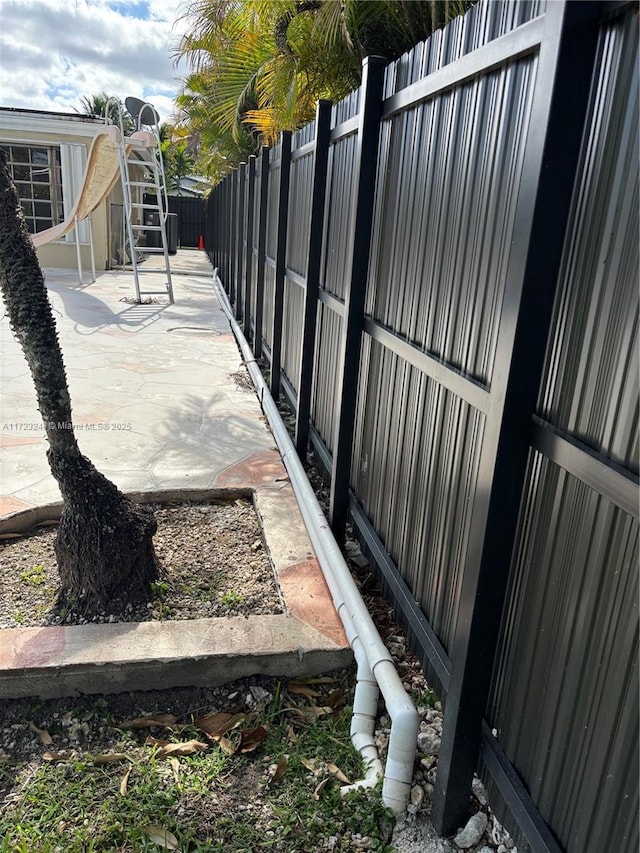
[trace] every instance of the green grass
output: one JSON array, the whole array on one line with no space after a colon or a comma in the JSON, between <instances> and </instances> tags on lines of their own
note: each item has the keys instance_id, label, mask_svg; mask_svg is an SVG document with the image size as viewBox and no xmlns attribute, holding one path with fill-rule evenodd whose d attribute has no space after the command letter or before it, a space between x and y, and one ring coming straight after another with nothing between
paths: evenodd
<instances>
[{"instance_id":1,"label":"green grass","mask_svg":"<svg viewBox=\"0 0 640 853\"><path fill-rule=\"evenodd\" d=\"M159 826L176 836L181 853L233 853L267 851L311 853L322 848L328 835L341 838L336 851L356 850L350 843L355 834L370 836L370 850L385 851L392 818L382 804L378 790L341 796L339 784L327 766L337 766L352 782L363 775L361 759L349 739L350 708L314 717L313 709L327 701L327 695L307 700L278 687L273 700L240 728L267 727L267 736L253 753L228 755L216 742L200 753L162 761L153 748L143 743L150 730L121 731L107 751L126 754L126 758L107 764L95 764L91 752L76 751L66 762L18 766L16 781L0 816L0 853L90 853L94 852L162 850L144 833L144 826ZM208 740L192 723L203 709L193 710L173 732L153 730L155 735L173 741ZM289 757L283 777L275 782L272 771L285 755ZM121 792L122 779L129 770L125 792ZM314 796L325 777L332 780ZM12 772L5 764L0 766L0 773ZM98 708L101 719L105 708Z\"/></svg>"}]
</instances>

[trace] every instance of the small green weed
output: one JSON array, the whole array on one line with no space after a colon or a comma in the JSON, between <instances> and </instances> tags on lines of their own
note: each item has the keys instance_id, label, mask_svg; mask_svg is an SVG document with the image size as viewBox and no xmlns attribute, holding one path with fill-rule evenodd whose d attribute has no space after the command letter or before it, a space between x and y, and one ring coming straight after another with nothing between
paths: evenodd
<instances>
[{"instance_id":1,"label":"small green weed","mask_svg":"<svg viewBox=\"0 0 640 853\"><path fill-rule=\"evenodd\" d=\"M425 686L423 689L414 693L415 704L420 707L433 708L438 700L438 696L429 686Z\"/></svg>"},{"instance_id":2,"label":"small green weed","mask_svg":"<svg viewBox=\"0 0 640 853\"><path fill-rule=\"evenodd\" d=\"M151 593L153 598L161 598L166 595L169 590L169 582L162 580L157 580L150 584Z\"/></svg>"},{"instance_id":3,"label":"small green weed","mask_svg":"<svg viewBox=\"0 0 640 853\"><path fill-rule=\"evenodd\" d=\"M233 590L223 592L220 599L222 604L225 606L237 606L245 602L245 597L240 593Z\"/></svg>"},{"instance_id":4,"label":"small green weed","mask_svg":"<svg viewBox=\"0 0 640 853\"><path fill-rule=\"evenodd\" d=\"M44 572L45 572L43 565L37 565L21 573L20 577L23 582L34 587L38 587L45 584L46 580Z\"/></svg>"}]
</instances>

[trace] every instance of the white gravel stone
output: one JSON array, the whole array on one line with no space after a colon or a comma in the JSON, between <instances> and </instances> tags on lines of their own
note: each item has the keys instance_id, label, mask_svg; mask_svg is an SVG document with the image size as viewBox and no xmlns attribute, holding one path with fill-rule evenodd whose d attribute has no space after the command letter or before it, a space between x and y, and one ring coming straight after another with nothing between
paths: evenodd
<instances>
[{"instance_id":1,"label":"white gravel stone","mask_svg":"<svg viewBox=\"0 0 640 853\"><path fill-rule=\"evenodd\" d=\"M414 785L411 789L410 795L410 799L411 803L419 809L422 805L424 798L425 793L421 785Z\"/></svg>"},{"instance_id":2,"label":"white gravel stone","mask_svg":"<svg viewBox=\"0 0 640 853\"><path fill-rule=\"evenodd\" d=\"M473 794L481 805L485 806L488 802L487 792L482 782L479 778L474 776L472 784L472 790Z\"/></svg>"},{"instance_id":3,"label":"white gravel stone","mask_svg":"<svg viewBox=\"0 0 640 853\"><path fill-rule=\"evenodd\" d=\"M499 846L502 845L505 847L505 853L514 849L513 841L508 832L495 817L495 814L492 819L491 836L493 843Z\"/></svg>"},{"instance_id":4,"label":"white gravel stone","mask_svg":"<svg viewBox=\"0 0 640 853\"><path fill-rule=\"evenodd\" d=\"M463 829L454 837L454 842L460 849L468 849L479 843L488 825L488 818L483 812L479 812L471 817Z\"/></svg>"},{"instance_id":5,"label":"white gravel stone","mask_svg":"<svg viewBox=\"0 0 640 853\"><path fill-rule=\"evenodd\" d=\"M260 686L256 685L252 685L249 689L252 696L256 703L266 703L271 701L272 697L271 693L265 689Z\"/></svg>"},{"instance_id":6,"label":"white gravel stone","mask_svg":"<svg viewBox=\"0 0 640 853\"><path fill-rule=\"evenodd\" d=\"M425 731L419 732L417 740L418 751L423 754L429 754L434 755L438 754L441 744L441 739L437 733L431 727Z\"/></svg>"}]
</instances>

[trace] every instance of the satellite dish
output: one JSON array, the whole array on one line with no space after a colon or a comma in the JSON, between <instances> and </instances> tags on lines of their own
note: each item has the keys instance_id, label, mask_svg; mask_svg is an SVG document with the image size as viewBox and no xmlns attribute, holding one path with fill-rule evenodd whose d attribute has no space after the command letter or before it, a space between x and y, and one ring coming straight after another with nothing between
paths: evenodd
<instances>
[{"instance_id":1,"label":"satellite dish","mask_svg":"<svg viewBox=\"0 0 640 853\"><path fill-rule=\"evenodd\" d=\"M142 125L150 126L159 124L160 120L159 114L151 104L147 103L136 97L130 96L125 99L125 106L139 128Z\"/></svg>"}]
</instances>

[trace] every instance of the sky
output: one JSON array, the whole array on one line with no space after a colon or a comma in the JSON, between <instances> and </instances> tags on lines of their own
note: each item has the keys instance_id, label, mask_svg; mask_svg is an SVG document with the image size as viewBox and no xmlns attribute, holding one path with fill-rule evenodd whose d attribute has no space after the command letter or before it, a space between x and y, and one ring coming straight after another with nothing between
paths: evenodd
<instances>
[{"instance_id":1,"label":"sky","mask_svg":"<svg viewBox=\"0 0 640 853\"><path fill-rule=\"evenodd\" d=\"M36 0L0 0L0 106L67 112L79 111L81 98L103 91L124 98L131 95L153 103L163 121L170 120L174 110L173 99L180 89L180 77L188 73L186 65L175 66L172 49L187 25L183 18L185 0Z\"/></svg>"}]
</instances>

